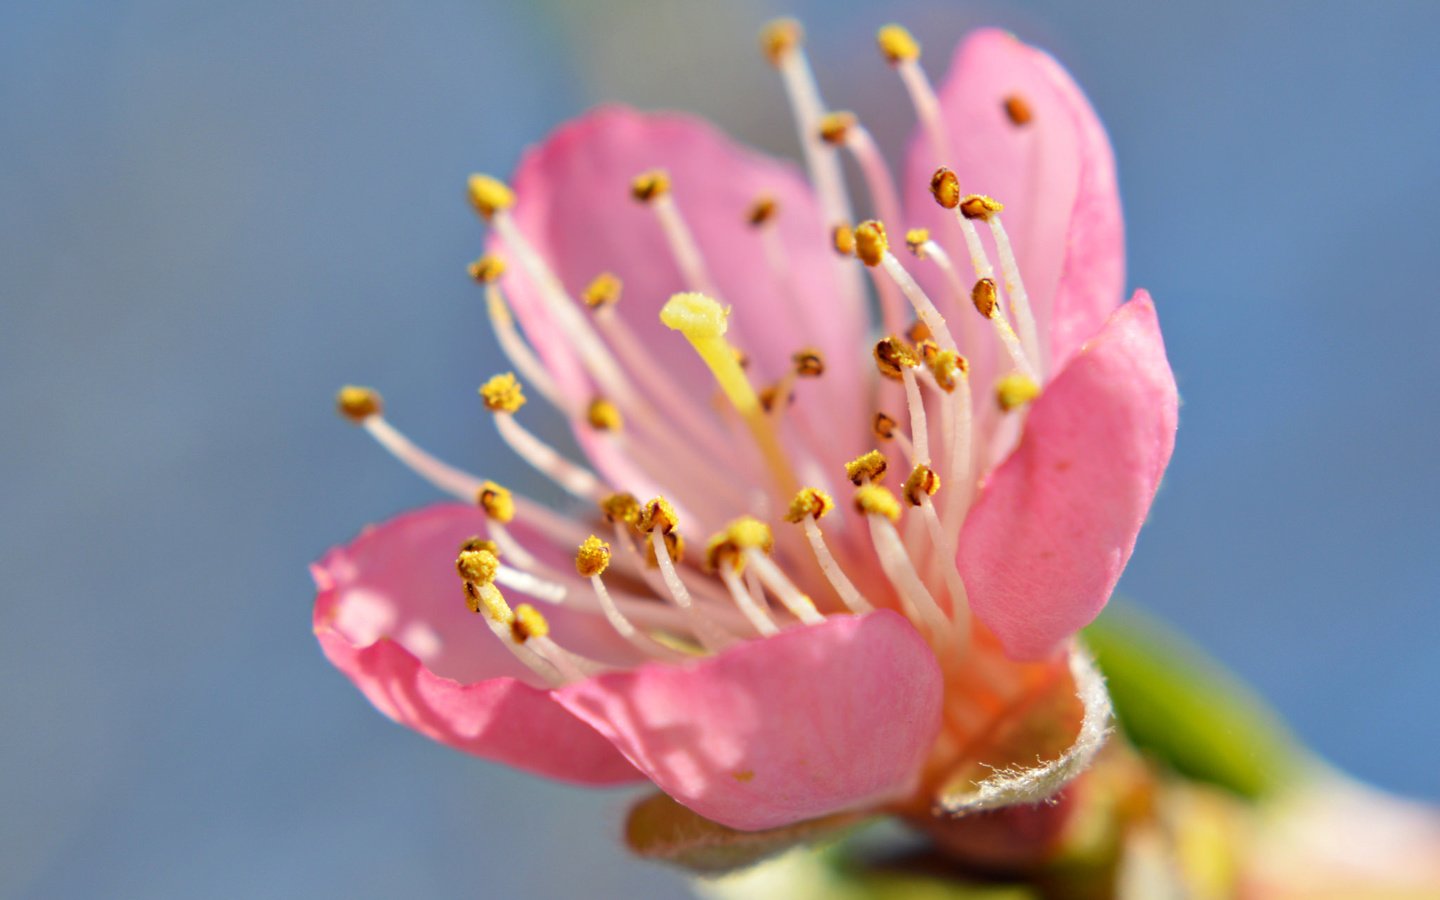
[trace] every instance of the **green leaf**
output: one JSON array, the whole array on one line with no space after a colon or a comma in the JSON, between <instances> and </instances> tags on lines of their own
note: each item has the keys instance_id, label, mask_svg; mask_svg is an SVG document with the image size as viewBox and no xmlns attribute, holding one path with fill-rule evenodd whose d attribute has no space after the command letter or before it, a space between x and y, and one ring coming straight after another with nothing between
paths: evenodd
<instances>
[{"instance_id":1,"label":"green leaf","mask_svg":"<svg viewBox=\"0 0 1440 900\"><path fill-rule=\"evenodd\" d=\"M735 830L699 815L661 792L639 800L631 809L625 827L626 842L632 851L644 858L676 865L698 873L716 875L747 867L802 843L834 837L867 817L860 814L839 814L763 831L747 832Z\"/></svg>"},{"instance_id":2,"label":"green leaf","mask_svg":"<svg viewBox=\"0 0 1440 900\"><path fill-rule=\"evenodd\" d=\"M1304 767L1304 751L1275 714L1241 682L1210 657L1166 627L1126 605L1113 603L1083 634L1107 680L1118 722L1133 743L1184 776L1223 787L1245 798L1260 799L1289 784Z\"/></svg>"}]
</instances>

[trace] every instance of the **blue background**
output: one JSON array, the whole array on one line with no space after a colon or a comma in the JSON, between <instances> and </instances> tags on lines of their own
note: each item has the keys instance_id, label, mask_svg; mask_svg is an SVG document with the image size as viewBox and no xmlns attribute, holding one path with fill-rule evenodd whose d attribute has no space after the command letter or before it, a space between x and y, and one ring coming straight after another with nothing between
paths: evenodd
<instances>
[{"instance_id":1,"label":"blue background","mask_svg":"<svg viewBox=\"0 0 1440 900\"><path fill-rule=\"evenodd\" d=\"M1440 571L1437 249L1440 245L1440 106L1435 85L1436 4L1048 2L1018 5L825 3L495 3L298 0L228 3L54 1L0 6L0 576L0 896L680 896L678 877L626 859L615 838L626 796L559 787L454 754L387 723L321 658L310 632L307 562L360 527L434 496L331 413L333 389L348 380L382 387L396 422L441 454L515 483L530 475L498 449L471 393L497 357L464 267L482 235L461 194L468 171L508 172L523 146L599 99L694 109L775 153L795 150L779 84L753 48L756 27L779 11L804 15L827 97L861 112L893 151L909 116L870 42L875 25L899 18L923 36L934 74L966 27L999 23L1054 51L1083 84L1112 131L1126 200L1132 281L1156 294L1185 401L1178 453L1122 589L1177 624L1259 687L1325 757L1376 784L1438 800Z\"/></svg>"}]
</instances>

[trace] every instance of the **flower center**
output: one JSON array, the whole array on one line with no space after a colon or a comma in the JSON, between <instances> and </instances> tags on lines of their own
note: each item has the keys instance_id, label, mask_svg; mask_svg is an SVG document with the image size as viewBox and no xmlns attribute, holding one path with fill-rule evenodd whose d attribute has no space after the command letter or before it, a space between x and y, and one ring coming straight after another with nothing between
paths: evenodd
<instances>
[{"instance_id":1,"label":"flower center","mask_svg":"<svg viewBox=\"0 0 1440 900\"><path fill-rule=\"evenodd\" d=\"M675 661L841 614L893 608L907 616L952 666L978 645L964 584L954 559L962 525L981 479L1039 390L1046 371L1037 326L997 199L963 192L956 172L942 166L930 180L933 199L952 214L969 263L965 272L923 228L904 233L914 265L932 265L945 292L933 298L891 248L890 227L902 225L896 185L870 134L853 114L825 110L793 22L768 27L761 43L785 83L826 230L813 239L833 242L843 279L862 297L866 275L875 292L883 338L833 365L857 366L869 352L874 364L866 390L847 401L866 405L877 442L891 446L908 470L897 493L886 486L891 459L877 448L847 463L843 474L854 486L845 508L831 498L842 473L827 470L826 434L789 411L799 379L824 378L828 362L817 349L799 347L777 382L757 387L729 328L729 311L683 210L684 187L659 168L640 173L629 183L632 198L650 209L686 290L669 297L659 317L703 362L725 403L716 415L664 373L646 367L652 354L617 312L624 286L612 273L600 273L576 299L510 213L517 199L505 184L487 176L472 176L469 197L531 285L552 329L542 336L522 334L504 299L507 260L487 255L470 266L484 290L489 320L515 371L491 377L479 390L505 444L545 476L596 512L576 523L493 483L451 467L414 445L385 419L378 393L357 387L341 391L339 407L403 462L446 492L480 504L489 533L462 546L457 563L469 605L539 681L556 686L607 667L563 648L536 605L511 607L499 588L589 613L629 644L635 658ZM919 47L905 30L889 25L879 35L880 48L901 79L936 158L953 158L935 94L918 62ZM517 421L529 388L611 449L605 477L563 455ZM764 243L765 267L796 307L822 308L827 298L805 298L775 221L785 213L773 197L760 196L745 215ZM536 337L569 347L597 394L571 397L531 347ZM990 405L976 403L967 355L985 340L1003 351ZM854 156L876 218L855 223L841 170L841 151ZM577 547L573 570L548 564L508 528L513 520L546 542ZM706 473L706 484L661 496L674 472ZM711 532L700 561L686 560L686 533ZM1016 128L1033 115L1021 97L1010 96L1005 105Z\"/></svg>"}]
</instances>

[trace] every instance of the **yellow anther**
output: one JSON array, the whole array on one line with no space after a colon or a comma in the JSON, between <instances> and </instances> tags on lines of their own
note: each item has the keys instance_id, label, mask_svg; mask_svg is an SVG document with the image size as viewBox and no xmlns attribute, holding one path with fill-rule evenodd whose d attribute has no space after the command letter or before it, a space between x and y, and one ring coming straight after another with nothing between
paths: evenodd
<instances>
[{"instance_id":1,"label":"yellow anther","mask_svg":"<svg viewBox=\"0 0 1440 900\"><path fill-rule=\"evenodd\" d=\"M608 567L611 556L610 545L592 534L583 541L578 549L575 562L577 572L583 577L587 578L603 574Z\"/></svg>"},{"instance_id":2,"label":"yellow anther","mask_svg":"<svg viewBox=\"0 0 1440 900\"><path fill-rule=\"evenodd\" d=\"M951 169L942 166L936 170L932 177L930 184L932 196L941 207L948 209L953 209L957 207L961 198L958 177Z\"/></svg>"},{"instance_id":3,"label":"yellow anther","mask_svg":"<svg viewBox=\"0 0 1440 900\"><path fill-rule=\"evenodd\" d=\"M1033 112L1028 102L1021 95L1013 94L1006 97L1003 102L1005 112L1011 123L1017 126L1027 125L1033 118Z\"/></svg>"},{"instance_id":4,"label":"yellow anther","mask_svg":"<svg viewBox=\"0 0 1440 900\"><path fill-rule=\"evenodd\" d=\"M668 173L660 169L654 169L642 173L634 177L631 183L631 196L638 201L648 203L670 192L670 181Z\"/></svg>"},{"instance_id":5,"label":"yellow anther","mask_svg":"<svg viewBox=\"0 0 1440 900\"><path fill-rule=\"evenodd\" d=\"M617 407L611 402L603 398L597 398L592 400L587 409L587 420L591 427L601 431L619 431L623 424L623 419Z\"/></svg>"},{"instance_id":6,"label":"yellow anther","mask_svg":"<svg viewBox=\"0 0 1440 900\"><path fill-rule=\"evenodd\" d=\"M898 337L891 336L882 339L874 346L873 355L882 376L896 380L903 379L903 368L916 368L921 363L915 352Z\"/></svg>"},{"instance_id":7,"label":"yellow anther","mask_svg":"<svg viewBox=\"0 0 1440 900\"><path fill-rule=\"evenodd\" d=\"M728 525L725 533L732 544L740 550L757 549L768 554L772 551L774 544L773 534L769 525L751 516L743 516L734 520Z\"/></svg>"},{"instance_id":8,"label":"yellow anther","mask_svg":"<svg viewBox=\"0 0 1440 900\"><path fill-rule=\"evenodd\" d=\"M879 440L888 441L894 438L897 425L896 421L890 416L883 412L876 412L872 422L872 432Z\"/></svg>"},{"instance_id":9,"label":"yellow anther","mask_svg":"<svg viewBox=\"0 0 1440 900\"><path fill-rule=\"evenodd\" d=\"M757 394L761 407L766 413L770 413L780 406L782 401L786 407L794 402L794 392L786 389L784 397L779 396L784 384L774 384L762 388Z\"/></svg>"},{"instance_id":10,"label":"yellow anther","mask_svg":"<svg viewBox=\"0 0 1440 900\"><path fill-rule=\"evenodd\" d=\"M988 221L991 215L1001 212L1004 207L1002 203L986 195L972 194L964 197L958 204L961 212L967 219L978 219L984 221Z\"/></svg>"},{"instance_id":11,"label":"yellow anther","mask_svg":"<svg viewBox=\"0 0 1440 900\"><path fill-rule=\"evenodd\" d=\"M744 560L729 537L728 532L722 531L711 536L707 541L702 562L702 568L708 572L716 572L723 566L734 568L738 572L743 568Z\"/></svg>"},{"instance_id":12,"label":"yellow anther","mask_svg":"<svg viewBox=\"0 0 1440 900\"><path fill-rule=\"evenodd\" d=\"M483 585L467 580L464 585L467 606L472 613L484 613L487 619L506 625L511 625L514 621L514 614L498 589L492 584Z\"/></svg>"},{"instance_id":13,"label":"yellow anther","mask_svg":"<svg viewBox=\"0 0 1440 900\"><path fill-rule=\"evenodd\" d=\"M771 195L760 195L751 205L747 211L746 216L748 222L751 226L760 227L771 221L777 216L779 210L778 201Z\"/></svg>"},{"instance_id":14,"label":"yellow anther","mask_svg":"<svg viewBox=\"0 0 1440 900\"><path fill-rule=\"evenodd\" d=\"M498 558L499 554L498 545L493 541L476 536L472 536L464 541L461 545L460 552L471 551L478 551L483 550L490 553Z\"/></svg>"},{"instance_id":15,"label":"yellow anther","mask_svg":"<svg viewBox=\"0 0 1440 900\"><path fill-rule=\"evenodd\" d=\"M641 509L638 499L632 494L623 492L608 495L599 501L600 509L609 522L619 522L634 526L639 520Z\"/></svg>"},{"instance_id":16,"label":"yellow anther","mask_svg":"<svg viewBox=\"0 0 1440 900\"><path fill-rule=\"evenodd\" d=\"M928 229L922 228L907 229L905 237L907 247L917 258L925 259L925 245L930 241L930 233Z\"/></svg>"},{"instance_id":17,"label":"yellow anther","mask_svg":"<svg viewBox=\"0 0 1440 900\"><path fill-rule=\"evenodd\" d=\"M356 424L360 424L370 417L381 413L383 408L382 398L378 392L370 388L351 385L343 386L337 393L336 400L337 411Z\"/></svg>"},{"instance_id":18,"label":"yellow anther","mask_svg":"<svg viewBox=\"0 0 1440 900\"><path fill-rule=\"evenodd\" d=\"M881 27L876 34L877 43L882 53L891 65L896 65L902 62L918 59L920 55L920 45L909 31L901 25L891 23Z\"/></svg>"},{"instance_id":19,"label":"yellow anther","mask_svg":"<svg viewBox=\"0 0 1440 900\"><path fill-rule=\"evenodd\" d=\"M682 535L677 531L670 531L663 534L663 539L669 560L674 564L678 564L683 560L685 548L685 542ZM658 568L658 561L655 554L654 542L647 539L644 543L644 556L646 565L651 568Z\"/></svg>"},{"instance_id":20,"label":"yellow anther","mask_svg":"<svg viewBox=\"0 0 1440 900\"><path fill-rule=\"evenodd\" d=\"M479 214L488 221L498 211L510 208L515 203L515 196L509 187L503 182L488 175L474 174L468 178L468 195L471 203Z\"/></svg>"},{"instance_id":21,"label":"yellow anther","mask_svg":"<svg viewBox=\"0 0 1440 900\"><path fill-rule=\"evenodd\" d=\"M502 257L492 254L487 254L469 264L468 271L471 278L480 283L485 284L492 283L499 279L506 269L506 265Z\"/></svg>"},{"instance_id":22,"label":"yellow anther","mask_svg":"<svg viewBox=\"0 0 1440 900\"><path fill-rule=\"evenodd\" d=\"M820 137L827 143L833 145L840 145L845 142L849 131L858 121L854 113L846 111L835 111L827 114L821 118L818 128Z\"/></svg>"},{"instance_id":23,"label":"yellow anther","mask_svg":"<svg viewBox=\"0 0 1440 900\"><path fill-rule=\"evenodd\" d=\"M464 581L481 586L487 586L493 583L500 563L494 553L484 549L473 550L462 550L457 556L456 567L459 574Z\"/></svg>"},{"instance_id":24,"label":"yellow anther","mask_svg":"<svg viewBox=\"0 0 1440 900\"><path fill-rule=\"evenodd\" d=\"M525 404L526 400L520 383L513 373L503 373L492 377L479 388L479 393L487 409L497 413L514 413Z\"/></svg>"},{"instance_id":25,"label":"yellow anther","mask_svg":"<svg viewBox=\"0 0 1440 900\"><path fill-rule=\"evenodd\" d=\"M868 266L875 266L879 265L888 249L888 238L883 224L876 220L868 220L856 226L854 233L856 255Z\"/></svg>"},{"instance_id":26,"label":"yellow anther","mask_svg":"<svg viewBox=\"0 0 1440 900\"><path fill-rule=\"evenodd\" d=\"M583 301L591 308L600 308L612 305L618 302L623 286L622 282L617 276L610 272L602 272L593 279L584 290L582 297Z\"/></svg>"},{"instance_id":27,"label":"yellow anther","mask_svg":"<svg viewBox=\"0 0 1440 900\"><path fill-rule=\"evenodd\" d=\"M803 521L807 516L818 520L831 512L834 507L833 499L825 492L817 488L807 487L799 491L792 500L785 517L788 522L797 523Z\"/></svg>"},{"instance_id":28,"label":"yellow anther","mask_svg":"<svg viewBox=\"0 0 1440 900\"><path fill-rule=\"evenodd\" d=\"M848 225L842 223L835 226L832 230L832 244L837 253L843 256L849 256L854 254L856 247L856 240L854 230Z\"/></svg>"},{"instance_id":29,"label":"yellow anther","mask_svg":"<svg viewBox=\"0 0 1440 900\"><path fill-rule=\"evenodd\" d=\"M893 522L899 520L901 508L897 498L888 489L876 484L864 484L856 490L854 500L856 509L867 515L881 515Z\"/></svg>"},{"instance_id":30,"label":"yellow anther","mask_svg":"<svg viewBox=\"0 0 1440 900\"><path fill-rule=\"evenodd\" d=\"M972 302L979 313L988 319L995 317L998 309L997 288L993 278L982 278L976 282L972 290Z\"/></svg>"},{"instance_id":31,"label":"yellow anther","mask_svg":"<svg viewBox=\"0 0 1440 900\"><path fill-rule=\"evenodd\" d=\"M947 392L953 392L959 384L960 379L968 375L969 363L965 357L952 350L940 350L929 361L929 366L938 386Z\"/></svg>"},{"instance_id":32,"label":"yellow anther","mask_svg":"<svg viewBox=\"0 0 1440 900\"><path fill-rule=\"evenodd\" d=\"M649 533L658 528L663 532L667 533L673 530L678 523L678 515L672 505L662 496L657 496L639 508L636 526L641 532Z\"/></svg>"},{"instance_id":33,"label":"yellow anther","mask_svg":"<svg viewBox=\"0 0 1440 900\"><path fill-rule=\"evenodd\" d=\"M825 363L823 355L818 348L805 348L791 355L795 373L799 377L813 378L821 376L825 370Z\"/></svg>"},{"instance_id":34,"label":"yellow anther","mask_svg":"<svg viewBox=\"0 0 1440 900\"><path fill-rule=\"evenodd\" d=\"M780 18L767 23L760 33L760 45L763 52L772 64L778 65L788 53L802 42L804 37L803 28L797 20L790 18Z\"/></svg>"},{"instance_id":35,"label":"yellow anther","mask_svg":"<svg viewBox=\"0 0 1440 900\"><path fill-rule=\"evenodd\" d=\"M940 480L938 475L933 469L926 465L917 465L908 476L903 488L906 499L913 506L921 506L922 496L933 496L938 490L940 486Z\"/></svg>"},{"instance_id":36,"label":"yellow anther","mask_svg":"<svg viewBox=\"0 0 1440 900\"><path fill-rule=\"evenodd\" d=\"M929 365L940 350L939 345L933 340L927 338L916 343L915 347L915 351L917 355L924 364Z\"/></svg>"},{"instance_id":37,"label":"yellow anther","mask_svg":"<svg viewBox=\"0 0 1440 900\"><path fill-rule=\"evenodd\" d=\"M1013 372L1000 378L997 382L995 388L997 403L1002 410L1008 412L1029 402L1040 394L1040 387L1036 381L1025 375Z\"/></svg>"},{"instance_id":38,"label":"yellow anther","mask_svg":"<svg viewBox=\"0 0 1440 900\"><path fill-rule=\"evenodd\" d=\"M513 620L511 624L513 636L518 643L523 643L531 638L543 638L549 634L549 624L545 617L532 605L526 603L520 605L515 608Z\"/></svg>"},{"instance_id":39,"label":"yellow anther","mask_svg":"<svg viewBox=\"0 0 1440 900\"><path fill-rule=\"evenodd\" d=\"M882 482L887 472L888 462L884 454L877 450L873 450L846 463L845 470L848 478L856 485L861 485L867 482Z\"/></svg>"},{"instance_id":40,"label":"yellow anther","mask_svg":"<svg viewBox=\"0 0 1440 900\"><path fill-rule=\"evenodd\" d=\"M931 330L927 324L922 320L916 320L910 327L906 333L907 338L913 343L918 344L923 341L932 339L933 335Z\"/></svg>"},{"instance_id":41,"label":"yellow anther","mask_svg":"<svg viewBox=\"0 0 1440 900\"><path fill-rule=\"evenodd\" d=\"M515 505L513 496L509 490L491 481L485 481L477 491L476 498L477 503L486 513L490 518L502 524L512 521L515 515Z\"/></svg>"}]
</instances>

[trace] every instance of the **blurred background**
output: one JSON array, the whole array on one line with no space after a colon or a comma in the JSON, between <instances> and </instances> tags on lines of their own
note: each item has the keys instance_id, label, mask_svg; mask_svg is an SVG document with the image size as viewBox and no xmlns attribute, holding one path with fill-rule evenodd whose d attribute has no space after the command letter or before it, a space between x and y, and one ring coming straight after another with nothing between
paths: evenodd
<instances>
[{"instance_id":1,"label":"blurred background","mask_svg":"<svg viewBox=\"0 0 1440 900\"><path fill-rule=\"evenodd\" d=\"M489 2L58 0L0 5L0 574L0 896L17 897L683 896L678 876L626 859L617 835L627 796L560 787L455 754L384 721L320 655L310 630L308 562L364 525L435 497L331 411L334 388L349 380L382 388L394 421L442 455L522 487L531 473L499 450L472 392L498 356L465 269L482 234L463 197L465 174L508 171L525 145L602 98L691 109L776 154L797 151L779 81L754 49L761 22L787 11L803 17L827 98L858 110L894 152L910 122L899 86L873 51L873 28L894 18L917 31L937 78L958 35L977 24L1000 24L1055 52L1091 95L1116 144L1128 222L1131 282L1156 294L1185 402L1176 458L1121 590L1193 637L1256 686L1325 758L1383 787L1439 801L1440 477L1440 351L1435 255L1440 243L1440 105L1433 61L1440 6L1424 2L1375 4L1070 2Z\"/></svg>"}]
</instances>

